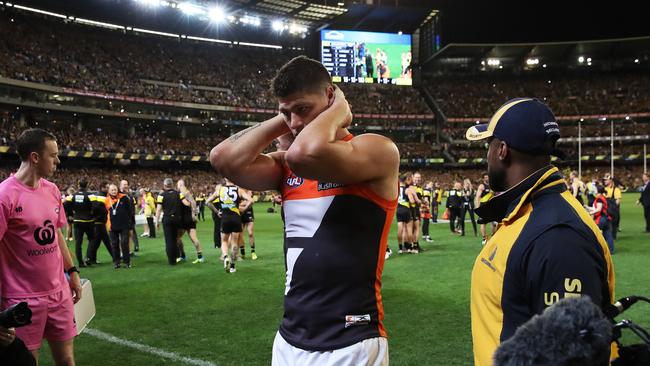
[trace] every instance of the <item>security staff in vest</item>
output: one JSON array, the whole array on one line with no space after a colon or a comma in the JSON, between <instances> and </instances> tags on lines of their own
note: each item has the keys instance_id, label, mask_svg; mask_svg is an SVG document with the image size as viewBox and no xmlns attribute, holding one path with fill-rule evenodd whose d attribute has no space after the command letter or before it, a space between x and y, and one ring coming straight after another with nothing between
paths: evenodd
<instances>
[{"instance_id":1,"label":"security staff in vest","mask_svg":"<svg viewBox=\"0 0 650 366\"><path fill-rule=\"evenodd\" d=\"M489 182L493 190L501 193L481 205L475 212L486 222L498 222L497 230L482 249L474 264L471 280L471 320L475 366L492 365L493 354L498 345L512 336L517 328L531 318L562 298L586 295L602 309L611 304L614 288L614 271L610 253L604 238L593 220L567 188L563 177L555 166L550 165L550 155L563 155L554 148L560 132L554 115L546 105L537 99L519 98L509 101L498 109L488 124L472 126L466 133L466 138L471 141L487 139L489 147L487 154Z\"/></svg>"},{"instance_id":2,"label":"security staff in vest","mask_svg":"<svg viewBox=\"0 0 650 366\"><path fill-rule=\"evenodd\" d=\"M164 214L162 220L165 242L166 252L169 265L176 265L176 260L179 256L179 249L177 243L178 230L182 224L181 219L181 203L180 193L174 189L174 184L172 178L165 178L163 185L164 191L160 193L157 199L156 221L158 228L161 223L160 217L162 212Z\"/></svg>"},{"instance_id":3,"label":"security staff in vest","mask_svg":"<svg viewBox=\"0 0 650 366\"><path fill-rule=\"evenodd\" d=\"M449 211L449 221L450 229L452 233L460 233L460 230L458 226L458 220L460 219L463 202L462 194L462 184L456 180L453 185L453 188L449 190L446 205L446 207Z\"/></svg>"},{"instance_id":4,"label":"security staff in vest","mask_svg":"<svg viewBox=\"0 0 650 366\"><path fill-rule=\"evenodd\" d=\"M75 254L80 267L85 267L92 264L89 260L84 260L82 252L82 247L84 235L88 237L88 243L86 257L90 254L91 248L94 244L94 219L92 211L92 202L94 199L94 195L87 191L88 183L84 177L79 182L79 190L75 193L67 197L65 203L70 209L73 216L73 220L75 247Z\"/></svg>"},{"instance_id":5,"label":"security staff in vest","mask_svg":"<svg viewBox=\"0 0 650 366\"><path fill-rule=\"evenodd\" d=\"M94 221L94 240L92 244L88 249L87 260L88 261L93 264L100 264L97 261L97 253L102 242L110 255L113 255L110 238L106 227L108 216L108 211L106 207L106 202L108 194L109 183L105 182L101 182L100 191L95 194L92 203L92 209Z\"/></svg>"},{"instance_id":6,"label":"security staff in vest","mask_svg":"<svg viewBox=\"0 0 650 366\"><path fill-rule=\"evenodd\" d=\"M215 248L221 248L221 221L222 211L220 199L219 195L221 188L221 184L217 184L214 191L211 195L206 198L206 206L211 210L212 214L213 224L214 222L213 231L213 243Z\"/></svg>"}]
</instances>

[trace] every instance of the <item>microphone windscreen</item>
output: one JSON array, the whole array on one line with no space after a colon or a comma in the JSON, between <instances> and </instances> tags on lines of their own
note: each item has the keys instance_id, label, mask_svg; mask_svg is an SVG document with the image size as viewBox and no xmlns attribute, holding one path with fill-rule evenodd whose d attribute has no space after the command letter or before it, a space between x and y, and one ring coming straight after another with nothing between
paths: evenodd
<instances>
[{"instance_id":1,"label":"microphone windscreen","mask_svg":"<svg viewBox=\"0 0 650 366\"><path fill-rule=\"evenodd\" d=\"M612 324L603 314L599 307L592 302L588 296L562 299L547 309L540 315L536 315L517 329L514 335L499 346L494 355L494 366L583 366L609 365L610 346L612 338Z\"/></svg>"}]
</instances>

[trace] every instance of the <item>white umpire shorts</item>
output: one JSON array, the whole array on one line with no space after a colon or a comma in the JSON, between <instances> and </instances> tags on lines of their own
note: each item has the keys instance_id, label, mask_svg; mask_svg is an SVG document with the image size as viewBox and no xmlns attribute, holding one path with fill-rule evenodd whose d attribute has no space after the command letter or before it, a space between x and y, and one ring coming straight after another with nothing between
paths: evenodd
<instances>
[{"instance_id":1,"label":"white umpire shorts","mask_svg":"<svg viewBox=\"0 0 650 366\"><path fill-rule=\"evenodd\" d=\"M387 339L383 337L379 337L367 339L347 347L330 351L308 351L290 345L278 332L275 337L273 346L272 359L272 366L389 366L389 356Z\"/></svg>"}]
</instances>

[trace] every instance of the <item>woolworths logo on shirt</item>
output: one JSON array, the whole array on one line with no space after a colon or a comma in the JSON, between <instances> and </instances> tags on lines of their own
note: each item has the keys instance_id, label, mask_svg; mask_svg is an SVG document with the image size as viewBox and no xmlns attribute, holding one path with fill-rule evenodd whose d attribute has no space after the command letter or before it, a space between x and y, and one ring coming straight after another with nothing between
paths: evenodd
<instances>
[{"instance_id":1,"label":"woolworths logo on shirt","mask_svg":"<svg viewBox=\"0 0 650 366\"><path fill-rule=\"evenodd\" d=\"M56 235L54 226L50 220L46 220L42 227L38 227L34 232L34 238L37 243L42 246L48 245L53 243Z\"/></svg>"},{"instance_id":2,"label":"woolworths logo on shirt","mask_svg":"<svg viewBox=\"0 0 650 366\"><path fill-rule=\"evenodd\" d=\"M28 248L27 253L29 257L40 256L53 253L56 252L56 251L58 247L56 246L52 246L52 247L34 250L35 249L29 249Z\"/></svg>"}]
</instances>

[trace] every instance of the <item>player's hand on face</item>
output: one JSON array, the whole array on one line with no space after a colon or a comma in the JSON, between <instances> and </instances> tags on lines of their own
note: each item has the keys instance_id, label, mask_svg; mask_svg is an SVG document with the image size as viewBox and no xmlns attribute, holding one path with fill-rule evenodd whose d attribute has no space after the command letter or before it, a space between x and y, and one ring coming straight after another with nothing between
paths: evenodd
<instances>
[{"instance_id":1,"label":"player's hand on face","mask_svg":"<svg viewBox=\"0 0 650 366\"><path fill-rule=\"evenodd\" d=\"M340 122L340 128L346 128L350 126L352 121L352 115L350 107L344 94L342 90L338 87L334 85L334 99L331 107L336 108L341 108L345 116Z\"/></svg>"},{"instance_id":2,"label":"player's hand on face","mask_svg":"<svg viewBox=\"0 0 650 366\"><path fill-rule=\"evenodd\" d=\"M13 343L15 339L16 334L14 328L5 328L0 326L0 347L6 347Z\"/></svg>"},{"instance_id":3,"label":"player's hand on face","mask_svg":"<svg viewBox=\"0 0 650 366\"><path fill-rule=\"evenodd\" d=\"M289 132L277 138L278 142L278 147L279 151L285 151L289 149L295 138L295 137L292 132Z\"/></svg>"}]
</instances>

